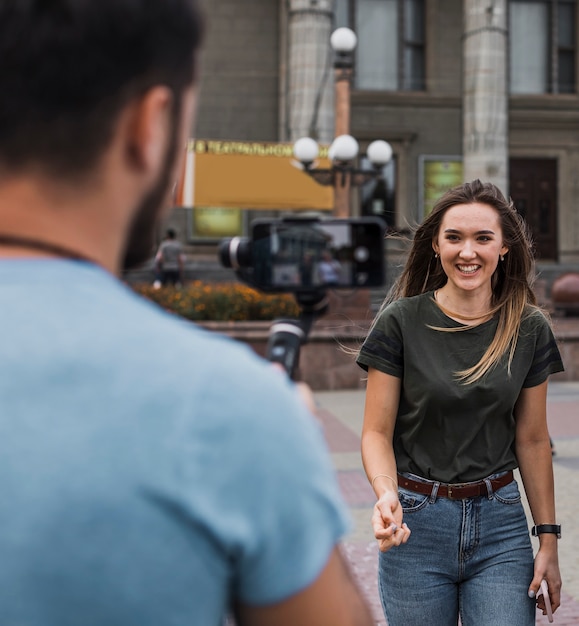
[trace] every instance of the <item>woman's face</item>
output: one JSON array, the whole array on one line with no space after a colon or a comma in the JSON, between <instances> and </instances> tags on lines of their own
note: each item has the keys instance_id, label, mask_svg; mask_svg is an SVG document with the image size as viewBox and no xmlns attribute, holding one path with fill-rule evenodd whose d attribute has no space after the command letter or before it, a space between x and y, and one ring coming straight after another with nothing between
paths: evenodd
<instances>
[{"instance_id":1,"label":"woman's face","mask_svg":"<svg viewBox=\"0 0 579 626\"><path fill-rule=\"evenodd\" d=\"M491 278L496 269L500 256L507 253L508 249L504 244L499 215L495 208L486 204L472 203L455 205L445 212L439 231L433 242L434 251L440 255L441 264L450 284L460 290L473 292L478 290L491 292Z\"/></svg>"}]
</instances>

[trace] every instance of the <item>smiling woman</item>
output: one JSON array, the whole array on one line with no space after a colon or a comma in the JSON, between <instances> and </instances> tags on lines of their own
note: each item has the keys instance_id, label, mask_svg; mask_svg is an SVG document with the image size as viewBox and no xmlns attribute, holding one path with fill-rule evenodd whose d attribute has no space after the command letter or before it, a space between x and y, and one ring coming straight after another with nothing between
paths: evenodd
<instances>
[{"instance_id":1,"label":"smiling woman","mask_svg":"<svg viewBox=\"0 0 579 626\"><path fill-rule=\"evenodd\" d=\"M550 323L537 305L530 281L533 258L525 224L496 186L476 180L447 191L417 230L405 268L377 316L358 356L358 364L369 372L361 447L364 467L377 497L372 523L381 551L379 568L381 601L390 626L427 623L436 626L458 621L485 626L500 624L531 626L535 623L535 599L543 578L548 582L553 609L559 606L561 581L557 560L557 535L543 533L535 560L513 469L519 467L536 528L556 528L551 451L546 421L547 377L563 368ZM543 596L539 596L538 608L545 609Z\"/></svg>"},{"instance_id":2,"label":"smiling woman","mask_svg":"<svg viewBox=\"0 0 579 626\"><path fill-rule=\"evenodd\" d=\"M450 317L461 322L487 319L492 312L492 287L491 280L499 262L509 250L504 242L498 211L493 206L480 203L454 205L444 213L439 231L432 245L435 253L439 258L447 280L446 284L435 293L435 298L440 307L445 307L454 312Z\"/></svg>"}]
</instances>

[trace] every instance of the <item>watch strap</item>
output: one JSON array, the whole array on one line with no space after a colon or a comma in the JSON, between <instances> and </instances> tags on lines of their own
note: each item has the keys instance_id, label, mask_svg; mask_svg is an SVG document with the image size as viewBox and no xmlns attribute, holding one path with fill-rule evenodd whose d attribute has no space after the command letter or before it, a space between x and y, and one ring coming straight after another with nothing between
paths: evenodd
<instances>
[{"instance_id":1,"label":"watch strap","mask_svg":"<svg viewBox=\"0 0 579 626\"><path fill-rule=\"evenodd\" d=\"M555 534L559 538L561 538L561 526L554 524L541 524L532 527L531 532L533 536L538 536L541 534Z\"/></svg>"}]
</instances>

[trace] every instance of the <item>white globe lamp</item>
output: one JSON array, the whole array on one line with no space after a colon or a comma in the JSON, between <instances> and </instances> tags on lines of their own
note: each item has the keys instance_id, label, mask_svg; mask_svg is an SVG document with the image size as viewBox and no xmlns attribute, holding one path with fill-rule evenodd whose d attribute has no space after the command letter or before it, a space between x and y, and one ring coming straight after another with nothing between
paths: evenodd
<instances>
[{"instance_id":1,"label":"white globe lamp","mask_svg":"<svg viewBox=\"0 0 579 626\"><path fill-rule=\"evenodd\" d=\"M312 164L319 155L319 145L315 140L309 137L302 137L295 142L293 148L293 153L296 159L303 164Z\"/></svg>"},{"instance_id":2,"label":"white globe lamp","mask_svg":"<svg viewBox=\"0 0 579 626\"><path fill-rule=\"evenodd\" d=\"M366 155L368 159L374 166L379 167L385 166L391 160L393 152L389 143L383 140L375 140L367 147Z\"/></svg>"},{"instance_id":3,"label":"white globe lamp","mask_svg":"<svg viewBox=\"0 0 579 626\"><path fill-rule=\"evenodd\" d=\"M330 37L330 43L333 50L338 53L345 54L350 53L357 47L357 36L351 29L344 27L335 30Z\"/></svg>"},{"instance_id":4,"label":"white globe lamp","mask_svg":"<svg viewBox=\"0 0 579 626\"><path fill-rule=\"evenodd\" d=\"M352 161L358 156L359 150L359 145L355 138L350 135L341 135L336 137L332 143L329 150L329 155L332 160L343 162Z\"/></svg>"}]
</instances>

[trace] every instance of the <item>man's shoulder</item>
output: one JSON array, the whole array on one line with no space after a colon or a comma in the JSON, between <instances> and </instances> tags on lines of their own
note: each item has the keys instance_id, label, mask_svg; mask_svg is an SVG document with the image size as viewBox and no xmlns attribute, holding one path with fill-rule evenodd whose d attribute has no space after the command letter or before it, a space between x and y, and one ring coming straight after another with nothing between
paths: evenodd
<instances>
[{"instance_id":1,"label":"man's shoulder","mask_svg":"<svg viewBox=\"0 0 579 626\"><path fill-rule=\"evenodd\" d=\"M104 325L103 331L120 335L118 340L126 345L130 343L136 346L141 341L153 357L160 358L165 357L171 360L185 365L194 361L202 361L208 368L210 363L219 362L221 368L225 370L233 359L241 359L245 361L260 361L256 354L246 346L218 332L208 330L194 322L164 310L158 305L136 294L129 289L124 289L115 293L109 306L115 305L110 319L103 321Z\"/></svg>"},{"instance_id":2,"label":"man's shoulder","mask_svg":"<svg viewBox=\"0 0 579 626\"><path fill-rule=\"evenodd\" d=\"M266 395L284 395L285 379L248 346L217 332L208 330L175 314L165 311L158 305L137 294L128 286L96 268L73 268L65 275L68 281L55 281L45 286L54 296L49 306L45 308L45 323L50 326L48 316L58 328L67 329L65 351L60 341L58 348L61 359L77 363L80 371L98 372L104 381L116 377L127 389L126 397L137 403L148 397L172 397L175 404L191 405L194 397L196 404L207 399L210 406L231 408L237 403L254 406ZM48 354L54 352L55 343L59 342L59 333L45 333L42 348Z\"/></svg>"},{"instance_id":3,"label":"man's shoulder","mask_svg":"<svg viewBox=\"0 0 579 626\"><path fill-rule=\"evenodd\" d=\"M128 285L97 268L82 268L69 268L64 280L56 283L52 291L58 290L48 314L70 324L70 341L85 342L83 353L87 358L96 351L106 358L110 353L107 348L115 349L115 363L127 365L131 360L137 362L143 371L149 362L155 367L160 363L179 363L181 368L185 369L195 363L200 363L207 369L211 363L219 363L224 371L232 360L259 361L258 357L247 347L223 335L206 330L195 323L164 309L159 305L138 294Z\"/></svg>"},{"instance_id":4,"label":"man's shoulder","mask_svg":"<svg viewBox=\"0 0 579 626\"><path fill-rule=\"evenodd\" d=\"M144 351L147 361L153 370L172 372L172 379L182 387L184 397L194 387L205 386L206 393L216 383L219 388L219 393L223 394L226 388L232 395L238 393L252 398L262 392L264 384L273 384L282 377L263 359L248 346L216 331L209 330L195 323L163 310L157 305L133 293L127 293L124 298L118 298L125 303L116 307L116 314L107 323L113 341L117 341L125 356L119 355L120 363L126 359L137 364L142 372L147 369L142 361Z\"/></svg>"}]
</instances>

